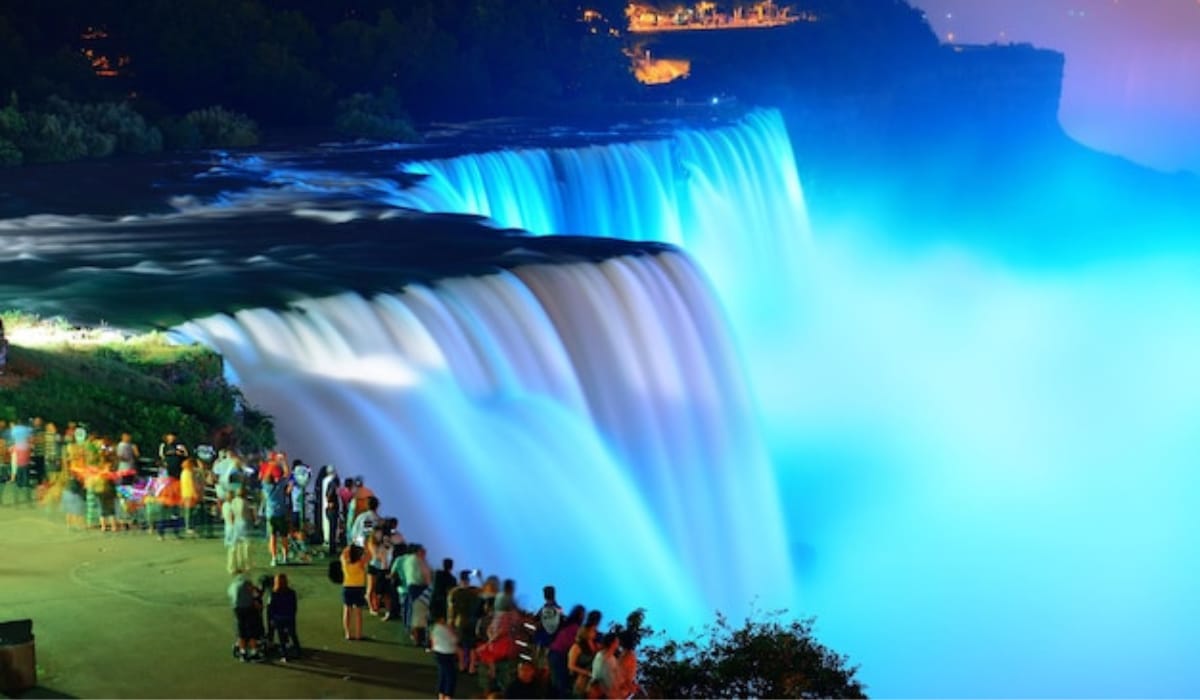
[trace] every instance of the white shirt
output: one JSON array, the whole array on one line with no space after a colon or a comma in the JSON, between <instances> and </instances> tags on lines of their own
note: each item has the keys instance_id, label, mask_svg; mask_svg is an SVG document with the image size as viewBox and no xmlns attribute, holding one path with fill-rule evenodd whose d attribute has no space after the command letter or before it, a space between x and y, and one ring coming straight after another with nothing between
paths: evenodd
<instances>
[{"instance_id":1,"label":"white shirt","mask_svg":"<svg viewBox=\"0 0 1200 700\"><path fill-rule=\"evenodd\" d=\"M374 528L380 518L375 511L367 511L357 516L353 522L350 533L351 542L360 546L364 546L366 538Z\"/></svg>"},{"instance_id":2,"label":"white shirt","mask_svg":"<svg viewBox=\"0 0 1200 700\"><path fill-rule=\"evenodd\" d=\"M458 638L453 628L443 623L438 623L433 625L430 635L432 651L436 653L447 654L453 654L457 652L458 646Z\"/></svg>"}]
</instances>

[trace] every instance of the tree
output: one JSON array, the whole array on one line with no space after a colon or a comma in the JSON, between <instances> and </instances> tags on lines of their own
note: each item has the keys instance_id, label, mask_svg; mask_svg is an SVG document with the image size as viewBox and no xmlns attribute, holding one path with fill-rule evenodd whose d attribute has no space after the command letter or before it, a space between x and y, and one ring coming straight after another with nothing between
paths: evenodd
<instances>
[{"instance_id":1,"label":"tree","mask_svg":"<svg viewBox=\"0 0 1200 700\"><path fill-rule=\"evenodd\" d=\"M783 620L783 610L768 615L764 621L748 617L737 629L722 614L699 635L691 635L683 641L668 640L657 646L644 647L639 653L640 683L651 697L692 698L710 697L835 698L865 698L864 687L855 677L858 667L848 665L848 659L819 643L813 635L815 618Z\"/></svg>"}]
</instances>

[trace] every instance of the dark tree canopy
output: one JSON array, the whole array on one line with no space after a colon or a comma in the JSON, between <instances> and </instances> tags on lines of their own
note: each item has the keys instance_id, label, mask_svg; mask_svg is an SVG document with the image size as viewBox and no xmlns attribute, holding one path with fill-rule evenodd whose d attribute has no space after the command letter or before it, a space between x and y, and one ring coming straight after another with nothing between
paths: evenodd
<instances>
[{"instance_id":1,"label":"dark tree canopy","mask_svg":"<svg viewBox=\"0 0 1200 700\"><path fill-rule=\"evenodd\" d=\"M267 126L329 124L336 103L357 93L395 92L402 104L421 118L493 115L518 105L526 110L567 97L586 99L617 98L634 86L622 59L620 38L588 31L575 5L554 0L411 0L401 3L372 0L49 0L6 4L0 11L0 95L18 94L25 102L38 102L54 95L73 100L123 99L136 94L141 110L150 114L180 114L213 104L249 114ZM116 77L97 78L85 49L114 63L127 60Z\"/></svg>"}]
</instances>

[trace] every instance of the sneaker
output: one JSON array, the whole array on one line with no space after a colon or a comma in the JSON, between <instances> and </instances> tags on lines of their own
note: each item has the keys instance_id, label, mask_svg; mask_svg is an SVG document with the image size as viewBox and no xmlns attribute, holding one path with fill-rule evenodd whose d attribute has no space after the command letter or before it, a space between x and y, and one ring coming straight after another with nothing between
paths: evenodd
<instances>
[{"instance_id":1,"label":"sneaker","mask_svg":"<svg viewBox=\"0 0 1200 700\"><path fill-rule=\"evenodd\" d=\"M270 562L270 566L274 567L278 565L277 562L276 558L272 557L271 561Z\"/></svg>"}]
</instances>

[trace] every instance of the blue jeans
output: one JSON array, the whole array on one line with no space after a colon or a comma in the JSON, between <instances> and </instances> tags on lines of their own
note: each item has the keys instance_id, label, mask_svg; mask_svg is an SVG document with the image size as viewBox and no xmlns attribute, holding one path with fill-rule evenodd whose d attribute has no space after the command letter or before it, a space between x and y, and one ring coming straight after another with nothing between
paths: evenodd
<instances>
[{"instance_id":1,"label":"blue jeans","mask_svg":"<svg viewBox=\"0 0 1200 700\"><path fill-rule=\"evenodd\" d=\"M457 677L457 654L449 653L436 653L434 654L437 665L437 690L438 694L453 697L455 693Z\"/></svg>"}]
</instances>

